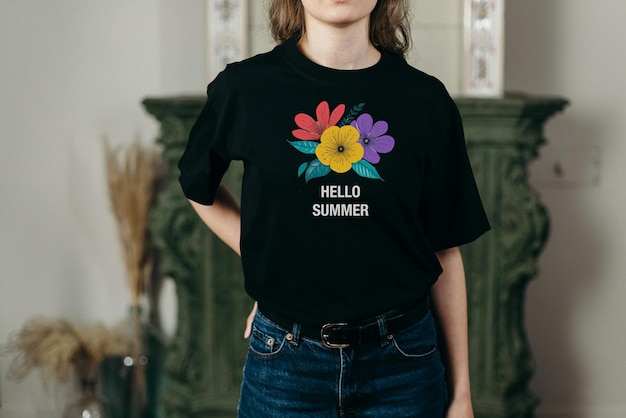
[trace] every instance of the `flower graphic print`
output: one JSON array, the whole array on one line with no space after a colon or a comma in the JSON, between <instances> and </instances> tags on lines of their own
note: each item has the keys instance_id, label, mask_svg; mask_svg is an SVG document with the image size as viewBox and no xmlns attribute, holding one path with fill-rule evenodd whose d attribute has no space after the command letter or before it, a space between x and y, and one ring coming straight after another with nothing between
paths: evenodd
<instances>
[{"instance_id":1,"label":"flower graphic print","mask_svg":"<svg viewBox=\"0 0 626 418\"><path fill-rule=\"evenodd\" d=\"M380 162L380 153L387 153L391 151L395 144L394 138L388 135L385 135L388 129L388 124L384 121L377 121L375 124L371 115L367 114L363 114L350 124L360 132L359 143L364 147L364 159L374 164Z\"/></svg>"},{"instance_id":2,"label":"flower graphic print","mask_svg":"<svg viewBox=\"0 0 626 418\"><path fill-rule=\"evenodd\" d=\"M296 138L303 140L314 140L319 139L322 133L329 127L337 124L339 121L345 110L345 105L338 105L331 114L328 102L324 101L318 105L316 111L317 121L310 116L304 113L296 115L295 120L296 124L300 129L293 130L292 133Z\"/></svg>"},{"instance_id":3,"label":"flower graphic print","mask_svg":"<svg viewBox=\"0 0 626 418\"><path fill-rule=\"evenodd\" d=\"M363 146L359 144L359 133L353 126L344 126L340 128L336 126L331 126L323 132L320 139L320 143L316 148L316 155L321 163L337 173L344 173L348 171L352 168L352 164L356 163L362 159L364 155L364 150Z\"/></svg>"},{"instance_id":4,"label":"flower graphic print","mask_svg":"<svg viewBox=\"0 0 626 418\"><path fill-rule=\"evenodd\" d=\"M316 108L317 121L305 113L299 113L294 119L299 128L292 131L293 136L298 140L287 141L302 154L315 155L317 159L302 163L298 169L298 176L304 176L306 183L313 179L325 176L332 172L342 174L352 170L358 175L365 178L382 180L374 164L379 163L381 159L380 154L389 153L395 146L395 139L387 134L388 128L387 122L381 121L374 122L373 117L367 113L362 113L365 103L356 104L345 116L345 105L341 104L335 107L331 114L328 102L323 101Z\"/></svg>"}]
</instances>

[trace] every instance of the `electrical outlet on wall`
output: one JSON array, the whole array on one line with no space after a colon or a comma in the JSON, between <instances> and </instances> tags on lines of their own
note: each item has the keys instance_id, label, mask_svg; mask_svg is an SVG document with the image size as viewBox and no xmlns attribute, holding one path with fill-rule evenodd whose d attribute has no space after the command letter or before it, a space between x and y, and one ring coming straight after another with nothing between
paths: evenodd
<instances>
[{"instance_id":1,"label":"electrical outlet on wall","mask_svg":"<svg viewBox=\"0 0 626 418\"><path fill-rule=\"evenodd\" d=\"M542 150L538 159L530 168L530 181L536 185L551 187L592 187L598 185L600 181L600 147L596 144L581 143L577 144L565 144L548 146Z\"/></svg>"}]
</instances>

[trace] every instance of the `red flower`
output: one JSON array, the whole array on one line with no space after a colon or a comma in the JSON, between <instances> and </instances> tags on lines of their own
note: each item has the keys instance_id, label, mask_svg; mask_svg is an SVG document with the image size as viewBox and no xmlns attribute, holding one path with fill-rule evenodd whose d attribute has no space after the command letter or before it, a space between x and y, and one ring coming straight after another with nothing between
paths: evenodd
<instances>
[{"instance_id":1,"label":"red flower","mask_svg":"<svg viewBox=\"0 0 626 418\"><path fill-rule=\"evenodd\" d=\"M304 113L300 113L295 116L295 122L300 129L293 130L292 133L294 137L303 140L319 140L321 135L328 127L336 125L344 114L345 109L345 105L341 104L336 107L331 115L328 102L324 101L317 106L316 110L317 122L310 116Z\"/></svg>"}]
</instances>

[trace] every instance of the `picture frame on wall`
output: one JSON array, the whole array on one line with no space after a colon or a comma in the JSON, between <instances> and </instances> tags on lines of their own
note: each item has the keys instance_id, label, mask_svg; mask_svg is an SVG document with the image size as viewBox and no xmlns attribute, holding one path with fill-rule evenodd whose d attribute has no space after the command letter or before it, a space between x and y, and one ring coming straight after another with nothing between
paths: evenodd
<instances>
[{"instance_id":1,"label":"picture frame on wall","mask_svg":"<svg viewBox=\"0 0 626 418\"><path fill-rule=\"evenodd\" d=\"M465 0L464 7L464 49L463 82L462 93L467 96L488 97L502 97L504 93L504 0Z\"/></svg>"},{"instance_id":2,"label":"picture frame on wall","mask_svg":"<svg viewBox=\"0 0 626 418\"><path fill-rule=\"evenodd\" d=\"M229 63L241 60L246 57L248 45L247 38L247 17L248 11L247 0L206 0L206 6L206 71L207 82L212 81Z\"/></svg>"}]
</instances>

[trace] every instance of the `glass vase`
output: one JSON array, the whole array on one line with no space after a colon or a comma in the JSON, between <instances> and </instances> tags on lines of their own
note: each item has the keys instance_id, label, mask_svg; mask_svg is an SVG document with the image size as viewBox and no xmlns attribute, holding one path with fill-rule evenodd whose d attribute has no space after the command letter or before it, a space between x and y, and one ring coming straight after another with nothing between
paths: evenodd
<instances>
[{"instance_id":1,"label":"glass vase","mask_svg":"<svg viewBox=\"0 0 626 418\"><path fill-rule=\"evenodd\" d=\"M95 382L91 381L82 381L80 394L78 398L66 406L63 413L63 418L116 418L105 414L105 410L106 406L104 400L96 395L95 386Z\"/></svg>"},{"instance_id":2,"label":"glass vase","mask_svg":"<svg viewBox=\"0 0 626 418\"><path fill-rule=\"evenodd\" d=\"M103 394L110 400L111 408L117 411L115 418L155 418L159 415L158 410L158 397L163 385L162 362L165 347L160 331L147 321L140 308L136 307L130 307L126 326L133 344L129 352L123 356L113 356L105 357L100 368L100 377Z\"/></svg>"}]
</instances>

